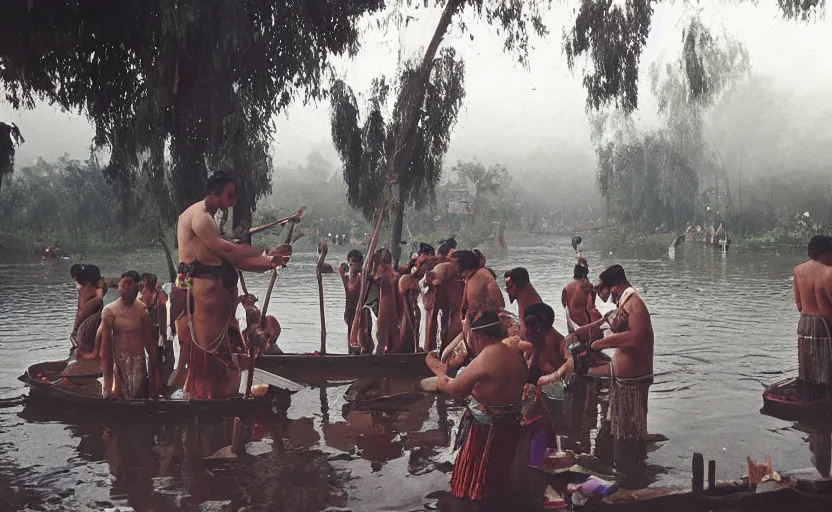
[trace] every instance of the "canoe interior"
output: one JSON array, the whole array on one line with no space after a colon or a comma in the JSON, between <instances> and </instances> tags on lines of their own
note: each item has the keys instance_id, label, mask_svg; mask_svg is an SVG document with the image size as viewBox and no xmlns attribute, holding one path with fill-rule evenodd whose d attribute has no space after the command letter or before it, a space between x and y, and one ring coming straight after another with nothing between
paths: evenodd
<instances>
[{"instance_id":1,"label":"canoe interior","mask_svg":"<svg viewBox=\"0 0 832 512\"><path fill-rule=\"evenodd\" d=\"M58 400L82 406L87 406L104 409L153 413L165 412L178 413L218 412L232 414L271 406L288 399L289 395L276 397L272 395L250 399L239 397L220 400L188 400L166 399L150 400L146 399L128 400L109 400L101 398L101 388L98 380L94 378L60 382L60 374L66 366L66 360L32 364L19 379L30 387L31 396Z\"/></svg>"},{"instance_id":2,"label":"canoe interior","mask_svg":"<svg viewBox=\"0 0 832 512\"><path fill-rule=\"evenodd\" d=\"M344 354L332 355L302 354L267 355L259 357L256 364L258 368L295 380L306 382L334 379L348 379L364 377L397 378L420 378L433 375L425 363L425 352L415 353L380 355L348 355Z\"/></svg>"},{"instance_id":3,"label":"canoe interior","mask_svg":"<svg viewBox=\"0 0 832 512\"><path fill-rule=\"evenodd\" d=\"M795 377L770 385L763 393L763 408L761 413L789 421L823 419L832 417L832 399L808 401L802 401L798 399Z\"/></svg>"}]
</instances>

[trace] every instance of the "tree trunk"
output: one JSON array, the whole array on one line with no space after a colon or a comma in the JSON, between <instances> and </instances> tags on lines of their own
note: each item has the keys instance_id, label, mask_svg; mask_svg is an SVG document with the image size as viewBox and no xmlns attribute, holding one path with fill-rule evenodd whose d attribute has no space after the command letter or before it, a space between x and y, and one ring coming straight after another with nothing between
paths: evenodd
<instances>
[{"instance_id":1,"label":"tree trunk","mask_svg":"<svg viewBox=\"0 0 832 512\"><path fill-rule=\"evenodd\" d=\"M392 257L394 268L398 268L400 263L401 251L402 246L401 242L403 230L405 203L405 195L402 187L399 187L399 198L398 202L395 206L396 208L390 250L391 248Z\"/></svg>"}]
</instances>

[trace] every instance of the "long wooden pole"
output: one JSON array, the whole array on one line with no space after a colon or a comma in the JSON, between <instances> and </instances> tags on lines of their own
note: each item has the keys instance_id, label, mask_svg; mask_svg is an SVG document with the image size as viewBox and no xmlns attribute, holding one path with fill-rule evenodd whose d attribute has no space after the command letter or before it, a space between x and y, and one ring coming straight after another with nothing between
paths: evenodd
<instances>
[{"instance_id":1,"label":"long wooden pole","mask_svg":"<svg viewBox=\"0 0 832 512\"><path fill-rule=\"evenodd\" d=\"M462 4L464 0L449 0L442 13L430 42L426 49L420 68L420 72L413 82L402 85L410 90L399 93L410 95L399 131L396 135L396 141L386 178L390 184L397 182L398 170L403 167L402 162L406 161L409 157L418 123L429 77L435 56L454 15ZM370 241L361 278L360 293L355 315L350 332L350 346L355 346L358 339L358 326L367 293L367 284L370 262L375 251L381 226L389 204L388 191L377 209L374 229Z\"/></svg>"},{"instance_id":2,"label":"long wooden pole","mask_svg":"<svg viewBox=\"0 0 832 512\"><path fill-rule=\"evenodd\" d=\"M323 286L322 271L326 256L328 252L328 246L325 240L322 240L319 245L319 254L316 273L318 287L320 319L321 325L321 335L320 354L325 355L326 353L326 329Z\"/></svg>"},{"instance_id":3,"label":"long wooden pole","mask_svg":"<svg viewBox=\"0 0 832 512\"><path fill-rule=\"evenodd\" d=\"M253 382L254 370L256 359L259 354L256 350L256 345L252 342L248 342L249 364L245 395L246 399L251 397L251 389ZM270 300L275 284L277 276L277 268L274 268L269 283L261 312L259 324L259 328L263 329L265 326L267 312ZM284 243L290 243L295 226L300 220L297 216L288 222L290 222L288 231L284 238ZM255 329L251 328L255 326L249 326L249 336L253 336Z\"/></svg>"}]
</instances>

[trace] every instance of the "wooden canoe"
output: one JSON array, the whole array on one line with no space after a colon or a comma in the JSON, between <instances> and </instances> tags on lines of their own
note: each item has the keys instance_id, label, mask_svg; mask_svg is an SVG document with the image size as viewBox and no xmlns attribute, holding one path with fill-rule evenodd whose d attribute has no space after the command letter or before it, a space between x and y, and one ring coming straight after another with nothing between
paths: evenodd
<instances>
[{"instance_id":1,"label":"wooden canoe","mask_svg":"<svg viewBox=\"0 0 832 512\"><path fill-rule=\"evenodd\" d=\"M425 362L426 353L422 352L412 353L379 355L315 354L261 355L256 362L256 367L277 374L296 380L307 382L322 380L350 379L363 377L420 378L433 375Z\"/></svg>"},{"instance_id":2,"label":"wooden canoe","mask_svg":"<svg viewBox=\"0 0 832 512\"><path fill-rule=\"evenodd\" d=\"M32 364L19 379L30 388L30 397L35 397L55 400L75 405L105 410L126 411L133 411L145 413L170 413L189 414L206 412L215 413L225 416L231 416L257 410L269 410L275 407L289 407L290 394L282 390L271 390L267 396L249 399L239 397L217 400L190 400L165 398L155 399L111 400L102 398L98 379L91 378L86 381L60 379L60 374L66 366L66 360Z\"/></svg>"},{"instance_id":3,"label":"wooden canoe","mask_svg":"<svg viewBox=\"0 0 832 512\"><path fill-rule=\"evenodd\" d=\"M788 421L794 421L817 418L832 417L832 399L825 399L809 401L801 401L798 397L796 385L796 378L790 378L778 382L766 388L763 394L763 401L764 405L761 413Z\"/></svg>"}]
</instances>

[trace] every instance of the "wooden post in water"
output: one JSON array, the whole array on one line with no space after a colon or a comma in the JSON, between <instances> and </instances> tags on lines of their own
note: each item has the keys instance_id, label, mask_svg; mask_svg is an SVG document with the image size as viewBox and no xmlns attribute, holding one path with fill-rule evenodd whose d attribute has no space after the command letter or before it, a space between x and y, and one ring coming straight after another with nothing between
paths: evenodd
<instances>
[{"instance_id":1,"label":"wooden post in water","mask_svg":"<svg viewBox=\"0 0 832 512\"><path fill-rule=\"evenodd\" d=\"M716 485L715 464L715 460L708 460L708 488L710 492L714 492Z\"/></svg>"},{"instance_id":2,"label":"wooden post in water","mask_svg":"<svg viewBox=\"0 0 832 512\"><path fill-rule=\"evenodd\" d=\"M321 330L320 354L325 355L326 353L326 325L325 320L324 297L322 274L322 270L328 250L328 246L326 240L321 240L318 247L318 251L319 255L317 265L316 274L318 287Z\"/></svg>"},{"instance_id":3,"label":"wooden post in water","mask_svg":"<svg viewBox=\"0 0 832 512\"><path fill-rule=\"evenodd\" d=\"M692 492L695 494L702 494L704 487L704 459L702 453L694 453L692 461Z\"/></svg>"}]
</instances>

